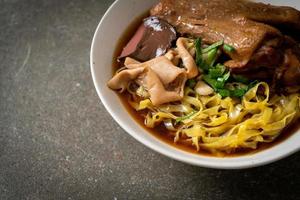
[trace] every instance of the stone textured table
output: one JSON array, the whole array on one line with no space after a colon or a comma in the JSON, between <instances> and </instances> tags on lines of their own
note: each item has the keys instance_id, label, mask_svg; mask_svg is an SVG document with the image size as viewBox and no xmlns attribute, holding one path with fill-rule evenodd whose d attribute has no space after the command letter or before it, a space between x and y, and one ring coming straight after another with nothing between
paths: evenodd
<instances>
[{"instance_id":1,"label":"stone textured table","mask_svg":"<svg viewBox=\"0 0 300 200\"><path fill-rule=\"evenodd\" d=\"M0 0L0 200L77 199L201 199L207 200L230 199L300 199L300 152L271 165L252 169L231 171L206 169L183 164L156 153L137 142L117 125L103 107L95 91L90 74L89 61L89 50L94 30L105 11L113 1L89 0Z\"/></svg>"}]
</instances>

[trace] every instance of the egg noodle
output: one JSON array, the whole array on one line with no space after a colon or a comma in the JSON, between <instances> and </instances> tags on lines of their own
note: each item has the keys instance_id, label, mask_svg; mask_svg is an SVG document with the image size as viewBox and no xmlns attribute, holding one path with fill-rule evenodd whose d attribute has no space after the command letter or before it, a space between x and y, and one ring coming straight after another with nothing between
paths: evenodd
<instances>
[{"instance_id":1,"label":"egg noodle","mask_svg":"<svg viewBox=\"0 0 300 200\"><path fill-rule=\"evenodd\" d=\"M174 135L174 142L183 142L193 145L199 151L204 150L213 153L232 153L239 149L256 149L259 143L269 143L273 141L280 135L281 131L300 117L300 93L284 95L278 95L270 91L269 85L265 82L256 82L253 86L248 88L239 96L225 96L215 91L207 95L200 95L194 88L187 83L184 87L184 94L182 100L155 106L151 101L148 93L141 87L137 90L131 90L129 84L126 89L131 95L131 100L128 100L130 105L137 111L143 111L145 120L144 121L145 126L149 128L154 128L162 123L167 130ZM184 45L195 60L195 51L197 54L197 47L193 41L185 38L186 44ZM226 72L223 68L221 77L226 77ZM205 76L200 75L197 79L201 81ZM177 59L176 65L180 65Z\"/></svg>"},{"instance_id":2,"label":"egg noodle","mask_svg":"<svg viewBox=\"0 0 300 200\"><path fill-rule=\"evenodd\" d=\"M229 153L239 148L247 148L256 149L258 144L272 142L275 138L279 136L281 131L292 122L299 117L300 99L299 94L293 94L286 96L279 96L275 95L270 98L270 93L268 83L260 82L246 93L244 97L240 100L228 97L223 99L217 94L210 96L201 96L197 94L190 88L186 86L183 100L177 104L170 104L154 107L149 99L143 100L138 103L131 100L130 105L137 111L148 110L145 120L145 125L150 128L153 128L160 123L164 123L167 129L175 133L174 141L176 142L182 139L189 141L199 150L204 149L212 152L216 152L220 151Z\"/></svg>"}]
</instances>

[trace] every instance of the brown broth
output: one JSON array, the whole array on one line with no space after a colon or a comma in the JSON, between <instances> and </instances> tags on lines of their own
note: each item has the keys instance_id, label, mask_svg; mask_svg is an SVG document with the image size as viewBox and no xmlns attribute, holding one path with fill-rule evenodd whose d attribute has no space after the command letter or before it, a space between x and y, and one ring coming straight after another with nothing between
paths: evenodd
<instances>
[{"instance_id":1,"label":"brown broth","mask_svg":"<svg viewBox=\"0 0 300 200\"><path fill-rule=\"evenodd\" d=\"M128 102L130 94L126 92L122 94L117 93L122 103L128 112L137 123L142 127L154 136L160 140L170 145L185 151L206 156L229 157L233 157L247 155L256 153L270 148L280 143L290 137L295 132L300 129L300 118L290 126L285 128L282 132L277 138L276 140L270 143L259 143L258 148L254 150L252 149L239 149L235 152L230 154L224 153L212 154L211 152L203 150L197 151L195 147L190 144L186 144L181 141L181 142L174 143L174 133L169 132L162 124L152 129L148 128L144 125L144 119L141 112L136 111L132 108ZM118 57L121 53L123 48L129 41L145 17L149 16L149 12L147 11L139 17L134 20L128 27L125 31L120 39L119 39L117 47L116 47L112 63L113 63L113 73L123 65L123 62L116 61Z\"/></svg>"}]
</instances>

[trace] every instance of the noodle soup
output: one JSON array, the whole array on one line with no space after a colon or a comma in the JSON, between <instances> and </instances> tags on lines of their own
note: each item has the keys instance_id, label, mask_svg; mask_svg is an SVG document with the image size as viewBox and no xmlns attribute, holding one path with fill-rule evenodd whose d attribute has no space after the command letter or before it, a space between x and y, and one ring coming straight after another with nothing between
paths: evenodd
<instances>
[{"instance_id":1,"label":"noodle soup","mask_svg":"<svg viewBox=\"0 0 300 200\"><path fill-rule=\"evenodd\" d=\"M182 149L192 152L217 156L233 156L256 152L270 147L286 138L297 129L299 114L299 102L298 83L292 87L286 86L282 86L280 90L288 88L289 92L274 92L272 80L274 75L270 73L268 69L257 69L256 73L251 72L250 77L247 70L232 70L229 66L237 60L234 52L239 52L238 48L231 44L226 43L225 39L212 43L206 42L205 37L201 38L193 36L187 36L177 33L176 40L164 43L165 49L154 49L154 53L161 53L150 59L151 52L137 52L136 49L131 49L130 55L123 51L130 40L136 31L142 29L138 27L144 21L140 19L130 27L121 40L114 59L116 70L114 77L108 84L112 89L119 89L124 92L119 95L127 109L135 119L149 131L161 139ZM144 23L149 25L149 21L155 23L151 26L150 35L152 29L169 28L164 22L160 22L155 18L145 18ZM126 74L134 77L124 85L124 80L119 79ZM159 71L164 68L175 76L168 81L169 75L166 71ZM292 47L287 45L285 55L293 56L289 50ZM168 41L172 36L172 27L167 36L163 35ZM151 86L149 77L153 78L154 90ZM269 42L275 45L277 38L273 39ZM276 35L273 29L265 31ZM158 95L152 92L159 89ZM133 59L136 55L140 60ZM145 40L141 37L139 42ZM147 33L147 27L143 29ZM149 50L153 52L153 46ZM254 53L253 57L258 56Z\"/></svg>"}]
</instances>

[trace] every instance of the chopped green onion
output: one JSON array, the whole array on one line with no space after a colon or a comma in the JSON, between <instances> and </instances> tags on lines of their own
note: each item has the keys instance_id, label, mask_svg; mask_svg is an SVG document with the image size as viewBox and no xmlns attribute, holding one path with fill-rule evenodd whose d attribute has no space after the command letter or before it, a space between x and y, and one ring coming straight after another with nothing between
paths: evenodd
<instances>
[{"instance_id":1,"label":"chopped green onion","mask_svg":"<svg viewBox=\"0 0 300 200\"><path fill-rule=\"evenodd\" d=\"M206 62L208 66L213 66L217 58L218 49L216 48L213 49L208 52L207 53L207 57Z\"/></svg>"},{"instance_id":2,"label":"chopped green onion","mask_svg":"<svg viewBox=\"0 0 300 200\"><path fill-rule=\"evenodd\" d=\"M223 65L218 64L215 68L213 68L209 69L209 74L211 78L217 78L222 76L226 70L225 66Z\"/></svg>"},{"instance_id":3,"label":"chopped green onion","mask_svg":"<svg viewBox=\"0 0 300 200\"><path fill-rule=\"evenodd\" d=\"M196 84L197 83L195 79L189 79L187 82L187 86L191 88L194 88Z\"/></svg>"},{"instance_id":4,"label":"chopped green onion","mask_svg":"<svg viewBox=\"0 0 300 200\"><path fill-rule=\"evenodd\" d=\"M218 87L217 88L218 84L217 86L217 80L210 78L210 76L208 75L204 75L203 78L203 80L207 83L216 91L217 91Z\"/></svg>"},{"instance_id":5,"label":"chopped green onion","mask_svg":"<svg viewBox=\"0 0 300 200\"><path fill-rule=\"evenodd\" d=\"M196 62L197 66L203 70L203 80L208 84L218 93L224 98L227 97L236 97L240 98L245 95L246 92L253 87L258 83L257 81L251 82L245 77L240 75L231 75L230 71L226 69L225 65L219 64L215 65L215 63L218 58L218 51L221 46L224 52L229 53L236 51L234 47L228 44L224 44L224 41L222 40L211 45L206 48L202 49L200 44L202 43L201 38L197 38L194 43L196 51ZM187 85L192 88L196 86L196 81L192 79L187 81ZM228 83L237 83L235 84L226 84Z\"/></svg>"},{"instance_id":6,"label":"chopped green onion","mask_svg":"<svg viewBox=\"0 0 300 200\"><path fill-rule=\"evenodd\" d=\"M196 62L197 66L201 66L202 62L202 55L201 44L202 42L200 38L197 38L194 43L196 51Z\"/></svg>"},{"instance_id":7,"label":"chopped green onion","mask_svg":"<svg viewBox=\"0 0 300 200\"><path fill-rule=\"evenodd\" d=\"M222 98L229 97L231 93L230 92L228 89L219 89L218 92L222 97Z\"/></svg>"},{"instance_id":8,"label":"chopped green onion","mask_svg":"<svg viewBox=\"0 0 300 200\"><path fill-rule=\"evenodd\" d=\"M206 62L204 58L203 58L201 46L201 39L199 38L197 38L194 43L195 48L196 52L196 64L198 67L198 68L203 70L204 71L208 71L209 67Z\"/></svg>"},{"instance_id":9,"label":"chopped green onion","mask_svg":"<svg viewBox=\"0 0 300 200\"><path fill-rule=\"evenodd\" d=\"M224 44L224 41L222 40L218 42L217 42L202 50L203 55L205 53L207 53L213 49L216 49Z\"/></svg>"},{"instance_id":10,"label":"chopped green onion","mask_svg":"<svg viewBox=\"0 0 300 200\"><path fill-rule=\"evenodd\" d=\"M216 79L219 80L217 81L224 82L225 85L225 82L229 79L230 75L230 71L227 72L227 73L222 76L224 77L220 77Z\"/></svg>"},{"instance_id":11,"label":"chopped green onion","mask_svg":"<svg viewBox=\"0 0 300 200\"><path fill-rule=\"evenodd\" d=\"M185 116L176 118L176 123L178 123L185 120L190 118L196 113L198 113L196 111L192 111L192 112Z\"/></svg>"},{"instance_id":12,"label":"chopped green onion","mask_svg":"<svg viewBox=\"0 0 300 200\"><path fill-rule=\"evenodd\" d=\"M223 50L227 53L231 53L235 51L235 48L232 46L228 44L224 44L223 46Z\"/></svg>"},{"instance_id":13,"label":"chopped green onion","mask_svg":"<svg viewBox=\"0 0 300 200\"><path fill-rule=\"evenodd\" d=\"M222 89L224 86L225 82L210 78L210 76L208 75L204 75L203 78L203 80L207 83L216 91L219 89Z\"/></svg>"},{"instance_id":14,"label":"chopped green onion","mask_svg":"<svg viewBox=\"0 0 300 200\"><path fill-rule=\"evenodd\" d=\"M247 91L247 89L235 89L231 91L231 95L230 96L236 97L240 97L239 98L244 96Z\"/></svg>"},{"instance_id":15,"label":"chopped green onion","mask_svg":"<svg viewBox=\"0 0 300 200\"><path fill-rule=\"evenodd\" d=\"M246 89L232 89L234 90L226 89L219 89L217 92L223 97L221 98L230 97L235 97L240 98L244 96L247 91Z\"/></svg>"},{"instance_id":16,"label":"chopped green onion","mask_svg":"<svg viewBox=\"0 0 300 200\"><path fill-rule=\"evenodd\" d=\"M254 87L258 84L258 81L256 80L252 82L248 85L248 90L249 90Z\"/></svg>"}]
</instances>

